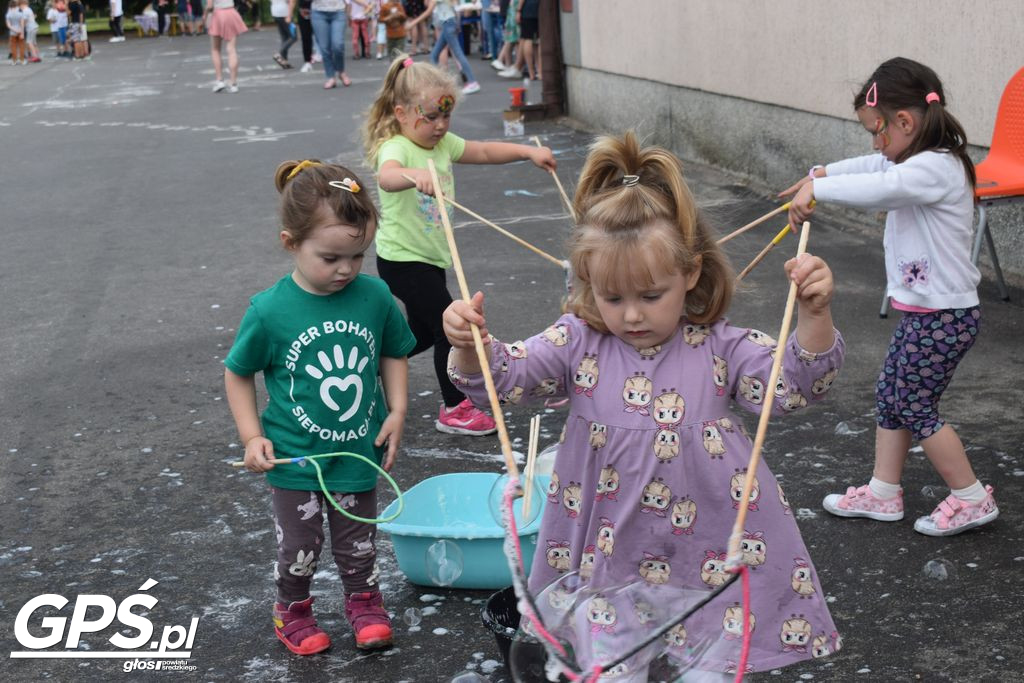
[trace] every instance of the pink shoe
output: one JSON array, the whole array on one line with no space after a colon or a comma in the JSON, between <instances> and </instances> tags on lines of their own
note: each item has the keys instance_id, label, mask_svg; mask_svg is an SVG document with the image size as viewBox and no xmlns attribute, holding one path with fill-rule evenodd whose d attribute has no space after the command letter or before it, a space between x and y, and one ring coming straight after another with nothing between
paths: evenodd
<instances>
[{"instance_id":1,"label":"pink shoe","mask_svg":"<svg viewBox=\"0 0 1024 683\"><path fill-rule=\"evenodd\" d=\"M492 417L476 408L469 400L465 399L455 407L449 409L442 404L438 419L435 424L437 430L445 433L478 436L488 435L496 432L496 424Z\"/></svg>"},{"instance_id":2,"label":"pink shoe","mask_svg":"<svg viewBox=\"0 0 1024 683\"><path fill-rule=\"evenodd\" d=\"M277 636L286 647L295 654L304 655L309 655L324 651L330 647L331 643L328 635L318 627L311 608L313 598L311 597L303 601L293 602L287 605L280 602L275 603L273 610L273 619Z\"/></svg>"},{"instance_id":3,"label":"pink shoe","mask_svg":"<svg viewBox=\"0 0 1024 683\"><path fill-rule=\"evenodd\" d=\"M904 509L902 495L902 490L892 499L884 500L876 498L867 484L858 488L849 487L845 494L830 494L823 499L823 507L832 514L843 517L862 517L880 521L898 521L904 517Z\"/></svg>"},{"instance_id":4,"label":"pink shoe","mask_svg":"<svg viewBox=\"0 0 1024 683\"><path fill-rule=\"evenodd\" d=\"M921 517L915 521L914 529L920 533L931 536L944 536L955 535L995 520L998 516L999 512L993 497L993 487L986 485L987 496L979 503L973 504L960 499L951 494L939 504L935 510L929 516Z\"/></svg>"},{"instance_id":5,"label":"pink shoe","mask_svg":"<svg viewBox=\"0 0 1024 683\"><path fill-rule=\"evenodd\" d=\"M357 648L366 650L383 648L391 646L393 635L390 623L390 618L383 606L382 596L379 592L371 592L354 593L345 596L345 614L355 633L356 644Z\"/></svg>"}]
</instances>

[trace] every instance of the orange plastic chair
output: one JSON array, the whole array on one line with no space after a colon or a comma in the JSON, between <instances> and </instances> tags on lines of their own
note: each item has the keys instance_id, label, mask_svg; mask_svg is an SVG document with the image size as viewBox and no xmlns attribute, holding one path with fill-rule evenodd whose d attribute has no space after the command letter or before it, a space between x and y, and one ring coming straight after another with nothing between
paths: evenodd
<instances>
[{"instance_id":1,"label":"orange plastic chair","mask_svg":"<svg viewBox=\"0 0 1024 683\"><path fill-rule=\"evenodd\" d=\"M988 156L976 166L977 179L975 193L978 216L978 223L971 255L972 263L977 264L983 241L987 244L989 254L997 280L1000 296L1003 301L1009 301L1009 296L987 220L987 209L996 206L1024 202L1024 68L1020 68L1009 81L1002 94L996 116L992 142ZM889 297L884 297L879 316L886 318Z\"/></svg>"},{"instance_id":2,"label":"orange plastic chair","mask_svg":"<svg viewBox=\"0 0 1024 683\"><path fill-rule=\"evenodd\" d=\"M989 230L986 210L994 206L1024 202L1024 68L1020 68L1009 81L1002 95L996 117L991 147L988 156L976 166L977 181L975 194L977 202L979 218L972 255L972 262L977 263L983 238L986 242L997 279L1001 297L1006 302L1009 298L993 241Z\"/></svg>"}]
</instances>

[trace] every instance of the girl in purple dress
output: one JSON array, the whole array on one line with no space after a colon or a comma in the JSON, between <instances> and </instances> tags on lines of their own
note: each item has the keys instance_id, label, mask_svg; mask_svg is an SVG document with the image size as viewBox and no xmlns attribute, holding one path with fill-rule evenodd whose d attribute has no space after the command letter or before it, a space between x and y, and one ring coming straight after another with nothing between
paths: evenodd
<instances>
[{"instance_id":1,"label":"girl in purple dress","mask_svg":"<svg viewBox=\"0 0 1024 683\"><path fill-rule=\"evenodd\" d=\"M787 413L824 397L842 365L845 346L830 317L833 277L825 261L807 253L784 264L789 278L797 284L798 320L795 332L780 344L762 331L730 325L723 318L731 299L735 275L696 208L676 157L662 148L641 148L631 132L622 138L603 138L594 145L582 170L574 205L579 220L570 240L570 260L577 279L566 314L538 335L508 345L491 338L488 347L498 396L508 404L555 395L569 397L570 410L553 471L529 583L533 595L571 572L578 572L592 603L575 650L580 666L594 666L598 651L624 653L658 622L648 623L654 606L636 596L688 592L705 594L724 582L727 545L739 505L748 507L742 547L744 563L749 567L752 597L750 671L769 670L839 650L840 640L787 499L764 461L759 464L751 497L742 501L743 481L752 446L729 402L758 414L767 392L775 391L774 413ZM698 667L715 678L735 669L743 623L739 585L734 584L667 636L668 654L680 657L695 643L716 643ZM474 322L487 337L481 292L470 303L455 301L444 314L445 331L453 346L449 371L454 382L479 405L487 398L469 327ZM766 386L775 352L785 354L777 386ZM636 667L626 678L641 681L645 673Z\"/></svg>"}]
</instances>

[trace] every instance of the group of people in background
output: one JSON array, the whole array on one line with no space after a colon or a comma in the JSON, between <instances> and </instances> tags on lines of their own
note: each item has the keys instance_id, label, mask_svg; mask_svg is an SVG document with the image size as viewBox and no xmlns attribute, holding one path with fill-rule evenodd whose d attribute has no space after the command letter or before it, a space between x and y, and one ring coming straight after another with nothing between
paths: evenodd
<instances>
[{"instance_id":1,"label":"group of people in background","mask_svg":"<svg viewBox=\"0 0 1024 683\"><path fill-rule=\"evenodd\" d=\"M463 19L468 12L479 12L480 55L505 78L523 75L535 81L540 78L540 59L535 44L539 37L539 0L485 0L475 3L456 0L271 0L271 12L280 36L280 43L272 58L282 69L292 69L288 51L301 39L303 55L302 73L312 71L314 61L322 61L326 78L323 88L328 89L352 84L345 70L345 27L350 29L352 56L356 59L385 59L406 51L411 55L430 53L432 63L446 65L449 58L455 59L461 75L463 94L471 94L481 90L464 50ZM428 25L433 27L432 40Z\"/></svg>"},{"instance_id":2,"label":"group of people in background","mask_svg":"<svg viewBox=\"0 0 1024 683\"><path fill-rule=\"evenodd\" d=\"M24 65L30 62L41 62L36 41L38 26L34 13L29 6L28 0L9 0L5 21L9 37L10 60L12 64Z\"/></svg>"},{"instance_id":3,"label":"group of people in background","mask_svg":"<svg viewBox=\"0 0 1024 683\"><path fill-rule=\"evenodd\" d=\"M270 0L270 11L281 40L271 58L283 69L293 69L288 52L301 40L302 59L301 72L310 73L318 61L322 63L325 90L352 84L345 70L345 33L349 28L353 59L392 59L397 53L429 54L431 62L445 66L454 58L461 78L463 95L480 91L480 86L467 57L468 42L464 26L478 23L479 55L506 78L540 79L540 53L535 44L539 37L538 0L348 0ZM237 37L248 30L243 14L252 14L251 30L260 30L263 0L153 0L142 13L153 21L159 36L171 31L171 19L176 17L181 34L199 35L205 31L211 36L211 56L215 73L213 92L236 92L238 68ZM82 0L47 0L46 13L58 57L88 59L91 51ZM38 26L28 0L10 0L7 15L11 64L41 61L35 38ZM109 0L110 43L125 41L123 0ZM471 13L479 14L479 23L464 21ZM227 53L228 78L224 77L223 51Z\"/></svg>"},{"instance_id":4,"label":"group of people in background","mask_svg":"<svg viewBox=\"0 0 1024 683\"><path fill-rule=\"evenodd\" d=\"M76 60L87 59L91 51L85 20L85 8L82 0L49 0L45 6L45 14L55 46L57 56ZM20 65L42 62L38 46L37 37L39 26L34 11L27 0L9 0L5 21L9 43L9 64Z\"/></svg>"}]
</instances>

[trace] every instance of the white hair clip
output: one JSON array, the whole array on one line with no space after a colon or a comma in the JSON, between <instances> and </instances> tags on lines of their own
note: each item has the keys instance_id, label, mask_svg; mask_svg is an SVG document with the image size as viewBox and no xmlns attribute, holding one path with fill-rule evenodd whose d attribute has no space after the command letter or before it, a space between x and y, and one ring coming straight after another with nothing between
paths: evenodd
<instances>
[{"instance_id":1,"label":"white hair clip","mask_svg":"<svg viewBox=\"0 0 1024 683\"><path fill-rule=\"evenodd\" d=\"M627 187L632 187L638 185L640 179L639 175L624 175L622 178L622 184Z\"/></svg>"},{"instance_id":2,"label":"white hair clip","mask_svg":"<svg viewBox=\"0 0 1024 683\"><path fill-rule=\"evenodd\" d=\"M347 177L340 181L329 181L329 186L339 189L345 190L354 194L361 192L361 186L353 179Z\"/></svg>"}]
</instances>

